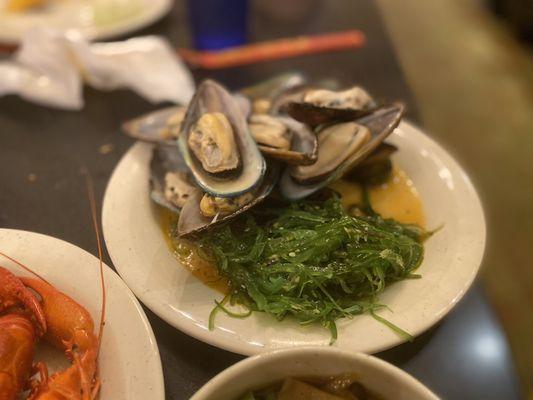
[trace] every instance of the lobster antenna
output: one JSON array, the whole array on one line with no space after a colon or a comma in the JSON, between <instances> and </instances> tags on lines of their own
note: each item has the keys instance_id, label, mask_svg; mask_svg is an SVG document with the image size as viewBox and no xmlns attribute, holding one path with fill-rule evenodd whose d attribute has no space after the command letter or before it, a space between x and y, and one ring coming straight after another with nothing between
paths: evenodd
<instances>
[{"instance_id":1,"label":"lobster antenna","mask_svg":"<svg viewBox=\"0 0 533 400\"><path fill-rule=\"evenodd\" d=\"M4 253L0 251L0 255L13 262L28 272L32 274L41 280L48 284L50 284L47 280L40 275L29 267L23 264L15 259Z\"/></svg>"},{"instance_id":2,"label":"lobster antenna","mask_svg":"<svg viewBox=\"0 0 533 400\"><path fill-rule=\"evenodd\" d=\"M98 222L94 189L92 178L89 172L84 167L82 171L85 175L87 192L89 200L93 225L96 237L98 252L99 264L101 281L102 297L100 324L98 336L98 353L100 348L105 318L106 302L106 296L105 283L103 271L103 254L101 242L100 233Z\"/></svg>"}]
</instances>

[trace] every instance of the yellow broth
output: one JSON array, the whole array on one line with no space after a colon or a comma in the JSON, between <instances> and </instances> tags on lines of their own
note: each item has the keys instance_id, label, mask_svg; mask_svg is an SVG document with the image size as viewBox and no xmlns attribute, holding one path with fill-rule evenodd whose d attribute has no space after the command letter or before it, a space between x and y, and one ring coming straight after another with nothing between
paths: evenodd
<instances>
[{"instance_id":1,"label":"yellow broth","mask_svg":"<svg viewBox=\"0 0 533 400\"><path fill-rule=\"evenodd\" d=\"M192 241L185 239L178 239L172 236L172 227L176 220L176 216L166 209L161 208L161 215L162 225L167 242L177 260L197 278L206 285L225 294L229 291L228 282L218 274L216 267L207 261L206 258L201 256L197 247Z\"/></svg>"},{"instance_id":2,"label":"yellow broth","mask_svg":"<svg viewBox=\"0 0 533 400\"><path fill-rule=\"evenodd\" d=\"M384 218L391 218L402 223L407 223L416 224L422 227L425 227L425 219L422 204L418 193L411 180L403 170L395 168L388 181L380 185L374 186L369 188L370 202L374 210ZM362 188L359 184L340 179L329 186L342 195L341 200L345 208L348 209L352 206L362 203Z\"/></svg>"}]
</instances>

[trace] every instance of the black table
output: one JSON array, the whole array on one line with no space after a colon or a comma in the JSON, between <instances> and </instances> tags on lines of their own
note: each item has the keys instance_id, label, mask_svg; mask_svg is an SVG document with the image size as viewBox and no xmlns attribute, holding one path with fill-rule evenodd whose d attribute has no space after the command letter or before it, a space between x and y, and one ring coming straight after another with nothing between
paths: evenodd
<instances>
[{"instance_id":1,"label":"black table","mask_svg":"<svg viewBox=\"0 0 533 400\"><path fill-rule=\"evenodd\" d=\"M133 142L118 131L121 122L157 107L126 91L104 93L85 89L86 106L81 112L53 110L27 103L13 96L0 99L0 226L35 231L67 240L95 254L96 248L81 169L86 166L95 180L97 198L100 206L108 179L117 162ZM366 32L369 42L364 49L354 52L348 51L302 57L213 72L195 71L195 78L214 77L234 89L286 70L302 70L313 79L334 77L346 84L356 81L365 86L379 98L402 99L409 105L409 117L416 120L416 109L375 5L367 0L312 0L296 15L283 17L255 9L251 17L251 40L263 40L300 34L359 28ZM520 399L520 389L505 338L480 287L476 285L456 308L441 324L417 338L413 343L403 345L377 355L407 370L445 399ZM204 344L179 332L145 309L154 329L161 353L168 399L186 399L210 378L243 357ZM164 34L177 46L188 45L188 28L182 2L177 2L170 16L140 34ZM108 154L101 154L98 149L109 142L115 150ZM111 265L106 253L106 262Z\"/></svg>"}]
</instances>

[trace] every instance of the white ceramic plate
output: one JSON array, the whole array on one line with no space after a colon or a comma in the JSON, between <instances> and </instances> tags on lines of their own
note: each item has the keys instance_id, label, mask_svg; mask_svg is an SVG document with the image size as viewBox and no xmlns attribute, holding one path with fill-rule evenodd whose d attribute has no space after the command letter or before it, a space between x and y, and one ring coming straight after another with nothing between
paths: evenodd
<instances>
[{"instance_id":1,"label":"white ceramic plate","mask_svg":"<svg viewBox=\"0 0 533 400\"><path fill-rule=\"evenodd\" d=\"M99 40L106 39L126 34L147 26L164 16L170 10L173 0L51 0L50 4L37 9L21 12L9 12L1 10L6 0L0 0L0 43L18 44L27 29L37 26L49 27L64 30L78 30L89 39Z\"/></svg>"},{"instance_id":2,"label":"white ceramic plate","mask_svg":"<svg viewBox=\"0 0 533 400\"><path fill-rule=\"evenodd\" d=\"M400 369L375 357L355 352L343 351L330 347L306 347L273 351L245 359L223 371L208 382L193 396L190 400L216 400L237 399L249 390L263 388L289 377L337 376L346 373L355 373L359 383L363 384L365 388L385 399L406 400L438 400L437 396L416 379Z\"/></svg>"},{"instance_id":3,"label":"white ceramic plate","mask_svg":"<svg viewBox=\"0 0 533 400\"><path fill-rule=\"evenodd\" d=\"M302 327L290 319L279 322L264 314L256 313L248 319L233 319L219 312L214 332L207 329L208 316L214 304L212 300L221 298L221 294L201 283L176 261L168 247L159 224L158 212L149 200L149 162L151 155L151 145L137 143L129 150L114 171L105 195L103 211L103 228L107 247L116 268L134 293L152 310L170 324L190 335L216 346L238 353L249 355L277 348L306 345L329 344L329 332L319 326ZM425 243L425 259L418 271L423 279L403 281L390 286L380 298L393 312L383 310L380 314L415 336L420 334L439 321L461 298L473 282L481 262L485 244L485 221L480 201L468 177L453 158L435 142L409 123L402 123L389 140L400 148L393 161L411 177L422 198L429 228L444 227ZM401 343L402 339L367 314L353 318L339 321L337 347L370 353L380 351Z\"/></svg>"},{"instance_id":4,"label":"white ceramic plate","mask_svg":"<svg viewBox=\"0 0 533 400\"><path fill-rule=\"evenodd\" d=\"M117 274L105 265L104 272L107 298L106 319L99 359L100 375L102 382L100 400L165 399L162 369L157 344L150 325L138 301ZM60 290L73 298L88 310L97 324L100 317L101 291L98 259L87 252L67 242L41 234L16 230L0 229L0 250L36 271ZM36 357L43 357L52 372L56 369L66 367L66 357L57 350L44 346ZM19 275L30 275L14 263L0 256L0 265Z\"/></svg>"}]
</instances>

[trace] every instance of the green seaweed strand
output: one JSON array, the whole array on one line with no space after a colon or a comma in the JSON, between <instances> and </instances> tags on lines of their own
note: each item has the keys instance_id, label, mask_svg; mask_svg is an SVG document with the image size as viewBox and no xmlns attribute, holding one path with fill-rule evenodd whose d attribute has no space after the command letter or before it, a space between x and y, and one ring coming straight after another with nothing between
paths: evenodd
<instances>
[{"instance_id":1,"label":"green seaweed strand","mask_svg":"<svg viewBox=\"0 0 533 400\"><path fill-rule=\"evenodd\" d=\"M213 329L216 314L219 310L235 318L245 318L253 311L264 312L280 320L290 316L302 324L319 323L330 331L334 341L337 333L335 320L361 314L369 311L374 318L408 340L412 338L408 333L373 312L379 305L377 300L380 293L387 287L397 281L419 277L414 272L423 261L423 241L430 234L420 227L382 218L373 211L367 199L366 216L350 216L344 210L338 198L334 197L325 201L301 201L277 208L254 210L206 233L198 241L200 254L216 264L220 275L228 280L231 290L229 295L216 304L209 317L209 329ZM230 300L248 307L250 311L242 314L229 311L225 305Z\"/></svg>"}]
</instances>

